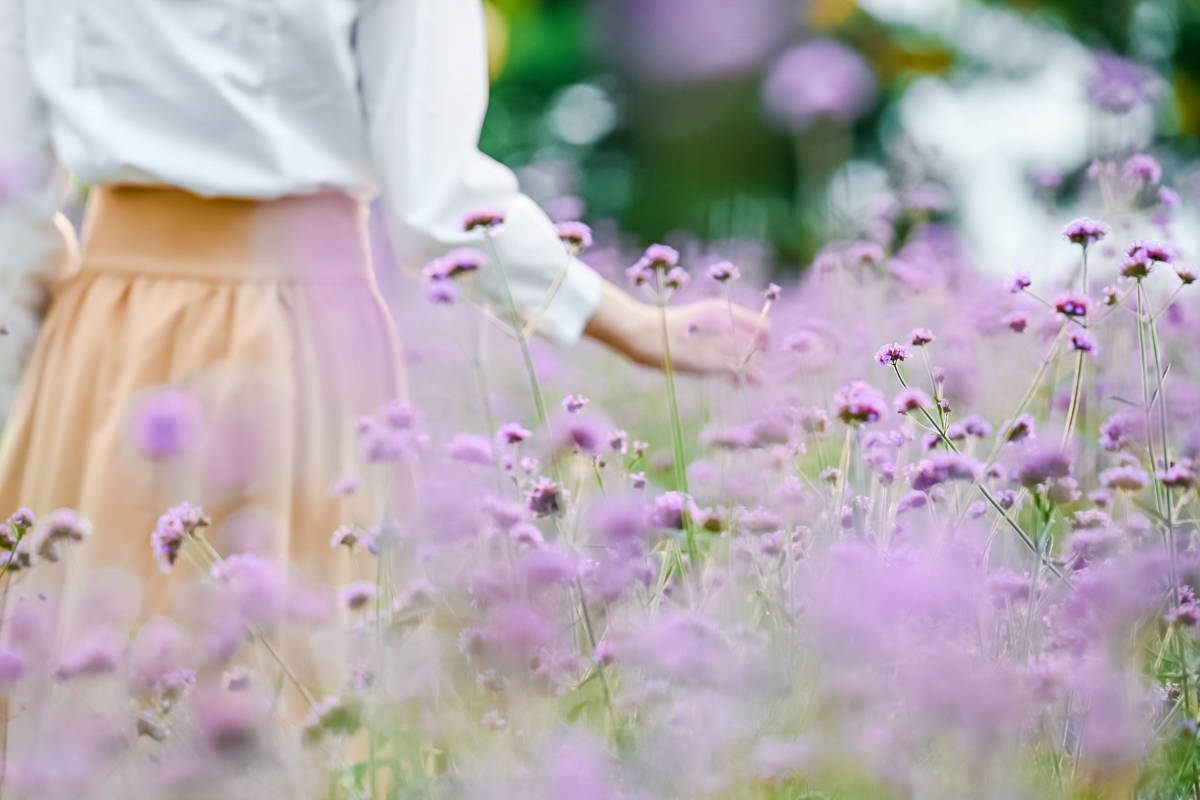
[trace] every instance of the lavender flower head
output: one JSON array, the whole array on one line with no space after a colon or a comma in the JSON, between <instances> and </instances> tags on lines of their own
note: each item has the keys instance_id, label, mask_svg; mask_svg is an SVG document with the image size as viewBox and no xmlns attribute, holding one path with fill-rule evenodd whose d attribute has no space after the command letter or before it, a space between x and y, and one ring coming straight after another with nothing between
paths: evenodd
<instances>
[{"instance_id":1,"label":"lavender flower head","mask_svg":"<svg viewBox=\"0 0 1200 800\"><path fill-rule=\"evenodd\" d=\"M33 550L45 561L56 562L61 558L61 548L64 544L80 542L91 533L91 524L72 509L58 509L38 520L32 541Z\"/></svg>"},{"instance_id":2,"label":"lavender flower head","mask_svg":"<svg viewBox=\"0 0 1200 800\"><path fill-rule=\"evenodd\" d=\"M1073 349L1083 353L1095 353L1099 348L1097 340L1088 331L1078 330L1071 333L1070 337L1071 345Z\"/></svg>"},{"instance_id":3,"label":"lavender flower head","mask_svg":"<svg viewBox=\"0 0 1200 800\"><path fill-rule=\"evenodd\" d=\"M1063 448L1052 444L1030 446L1023 454L1016 471L1016 479L1021 485L1031 488L1047 483L1052 480L1069 476L1072 468L1072 458Z\"/></svg>"},{"instance_id":4,"label":"lavender flower head","mask_svg":"<svg viewBox=\"0 0 1200 800\"><path fill-rule=\"evenodd\" d=\"M876 361L882 366L893 366L911 357L911 353L905 345L898 343L893 343L880 347L876 354Z\"/></svg>"},{"instance_id":5,"label":"lavender flower head","mask_svg":"<svg viewBox=\"0 0 1200 800\"><path fill-rule=\"evenodd\" d=\"M741 276L740 270L730 262L726 261L722 261L709 267L708 274L710 278L721 283L724 283L731 280L738 280Z\"/></svg>"},{"instance_id":6,"label":"lavender flower head","mask_svg":"<svg viewBox=\"0 0 1200 800\"><path fill-rule=\"evenodd\" d=\"M1021 292L1032 284L1032 278L1028 273L1020 272L1015 275L1012 280L1010 286L1011 293L1016 294Z\"/></svg>"},{"instance_id":7,"label":"lavender flower head","mask_svg":"<svg viewBox=\"0 0 1200 800\"><path fill-rule=\"evenodd\" d=\"M1086 247L1103 239L1109 233L1109 228L1105 223L1084 217L1075 220L1067 224L1061 234L1072 243Z\"/></svg>"},{"instance_id":8,"label":"lavender flower head","mask_svg":"<svg viewBox=\"0 0 1200 800\"><path fill-rule=\"evenodd\" d=\"M1053 306L1059 313L1069 317L1083 317L1087 315L1090 309L1090 301L1086 296L1067 292L1057 295L1052 301Z\"/></svg>"},{"instance_id":9,"label":"lavender flower head","mask_svg":"<svg viewBox=\"0 0 1200 800\"><path fill-rule=\"evenodd\" d=\"M577 254L593 246L593 234L591 228L583 222L575 221L565 221L557 223L556 230L559 238L573 253Z\"/></svg>"},{"instance_id":10,"label":"lavender flower head","mask_svg":"<svg viewBox=\"0 0 1200 800\"><path fill-rule=\"evenodd\" d=\"M489 229L503 224L506 218L506 214L502 209L494 208L480 208L467 212L462 219L462 229L467 232L480 228Z\"/></svg>"},{"instance_id":11,"label":"lavender flower head","mask_svg":"<svg viewBox=\"0 0 1200 800\"><path fill-rule=\"evenodd\" d=\"M909 335L911 346L923 346L932 343L936 338L935 334L928 328L916 328L911 331Z\"/></svg>"},{"instance_id":12,"label":"lavender flower head","mask_svg":"<svg viewBox=\"0 0 1200 800\"><path fill-rule=\"evenodd\" d=\"M192 393L177 389L166 389L154 392L140 402L130 418L130 436L135 447L147 457L155 460L166 459L190 450L197 444L203 429L203 412L198 401Z\"/></svg>"},{"instance_id":13,"label":"lavender flower head","mask_svg":"<svg viewBox=\"0 0 1200 800\"><path fill-rule=\"evenodd\" d=\"M566 492L553 480L544 476L540 476L532 482L530 487L525 493L528 508L538 517L554 515L559 512L565 499Z\"/></svg>"},{"instance_id":14,"label":"lavender flower head","mask_svg":"<svg viewBox=\"0 0 1200 800\"><path fill-rule=\"evenodd\" d=\"M845 424L877 422L888 412L885 397L876 389L863 381L859 380L839 388L835 394L834 400L838 416Z\"/></svg>"},{"instance_id":15,"label":"lavender flower head","mask_svg":"<svg viewBox=\"0 0 1200 800\"><path fill-rule=\"evenodd\" d=\"M1156 185L1161 182L1163 173L1162 166L1153 156L1146 154L1136 154L1129 157L1123 166L1123 172L1126 177L1150 185Z\"/></svg>"},{"instance_id":16,"label":"lavender flower head","mask_svg":"<svg viewBox=\"0 0 1200 800\"><path fill-rule=\"evenodd\" d=\"M1088 83L1089 98L1097 107L1114 114L1122 115L1153 99L1154 87L1149 71L1137 63L1106 53L1098 53L1096 57L1095 69Z\"/></svg>"},{"instance_id":17,"label":"lavender flower head","mask_svg":"<svg viewBox=\"0 0 1200 800\"><path fill-rule=\"evenodd\" d=\"M155 530L151 535L151 543L161 570L167 573L173 568L186 538L196 531L210 524L210 520L205 515L202 508L193 506L186 502L167 510L158 520Z\"/></svg>"},{"instance_id":18,"label":"lavender flower head","mask_svg":"<svg viewBox=\"0 0 1200 800\"><path fill-rule=\"evenodd\" d=\"M788 50L774 64L764 84L763 102L772 118L788 130L804 130L820 119L828 119L843 124L849 124L864 115L874 104L876 95L876 79L872 70L856 51L832 39L815 39Z\"/></svg>"},{"instance_id":19,"label":"lavender flower head","mask_svg":"<svg viewBox=\"0 0 1200 800\"><path fill-rule=\"evenodd\" d=\"M497 441L504 444L516 444L525 441L532 435L531 431L520 424L516 422L502 424L498 430L496 436Z\"/></svg>"},{"instance_id":20,"label":"lavender flower head","mask_svg":"<svg viewBox=\"0 0 1200 800\"><path fill-rule=\"evenodd\" d=\"M932 400L922 389L911 387L900 391L893 400L893 408L897 414L902 414L923 409L928 409L932 407Z\"/></svg>"}]
</instances>

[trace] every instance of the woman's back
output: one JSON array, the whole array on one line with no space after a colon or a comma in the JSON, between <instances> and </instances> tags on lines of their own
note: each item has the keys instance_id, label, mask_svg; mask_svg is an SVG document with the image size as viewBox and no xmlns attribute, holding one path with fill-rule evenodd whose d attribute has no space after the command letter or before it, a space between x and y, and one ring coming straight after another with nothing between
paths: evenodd
<instances>
[{"instance_id":1,"label":"woman's back","mask_svg":"<svg viewBox=\"0 0 1200 800\"><path fill-rule=\"evenodd\" d=\"M361 3L356 0L39 0L25 4L27 48L33 81L48 107L50 134L61 163L85 181L152 181L179 185L201 194L269 197L330 187L368 191L374 187L364 120L354 39Z\"/></svg>"}]
</instances>

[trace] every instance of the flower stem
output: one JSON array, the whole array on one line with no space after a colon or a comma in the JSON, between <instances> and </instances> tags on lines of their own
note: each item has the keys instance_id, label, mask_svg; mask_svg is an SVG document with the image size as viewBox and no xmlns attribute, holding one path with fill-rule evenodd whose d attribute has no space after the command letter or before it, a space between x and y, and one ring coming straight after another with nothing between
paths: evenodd
<instances>
[{"instance_id":1,"label":"flower stem","mask_svg":"<svg viewBox=\"0 0 1200 800\"><path fill-rule=\"evenodd\" d=\"M686 460L673 365L670 352L669 329L667 318L666 300L667 298L663 270L655 270L663 356L663 369L666 383L673 448L673 470L677 491L690 496L686 472ZM689 513L685 510L684 514L686 549L693 568L699 568L699 554L693 522Z\"/></svg>"}]
</instances>

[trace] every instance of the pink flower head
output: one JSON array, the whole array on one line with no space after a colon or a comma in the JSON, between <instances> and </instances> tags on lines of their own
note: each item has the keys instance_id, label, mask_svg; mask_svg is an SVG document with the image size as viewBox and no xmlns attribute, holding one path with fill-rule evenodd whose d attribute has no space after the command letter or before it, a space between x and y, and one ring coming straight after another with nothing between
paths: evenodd
<instances>
[{"instance_id":1,"label":"pink flower head","mask_svg":"<svg viewBox=\"0 0 1200 800\"><path fill-rule=\"evenodd\" d=\"M1005 316L1003 320L1007 327L1014 332L1019 333L1023 332L1026 328L1028 324L1028 315L1024 312L1012 312Z\"/></svg>"},{"instance_id":2,"label":"pink flower head","mask_svg":"<svg viewBox=\"0 0 1200 800\"><path fill-rule=\"evenodd\" d=\"M894 399L893 407L897 414L902 414L922 409L932 408L932 401L926 393L919 388L911 387L901 390Z\"/></svg>"},{"instance_id":3,"label":"pink flower head","mask_svg":"<svg viewBox=\"0 0 1200 800\"><path fill-rule=\"evenodd\" d=\"M503 224L506 218L506 214L502 209L494 208L480 208L467 212L462 219L462 227L464 231L471 231L477 228L489 229Z\"/></svg>"},{"instance_id":4,"label":"pink flower head","mask_svg":"<svg viewBox=\"0 0 1200 800\"><path fill-rule=\"evenodd\" d=\"M1085 247L1101 240L1108 234L1109 228L1105 223L1084 217L1074 220L1066 225L1061 234L1071 242Z\"/></svg>"},{"instance_id":5,"label":"pink flower head","mask_svg":"<svg viewBox=\"0 0 1200 800\"><path fill-rule=\"evenodd\" d=\"M876 357L876 361L882 366L892 366L901 362L911 357L911 353L905 345L898 343L892 343L881 347L877 352Z\"/></svg>"},{"instance_id":6,"label":"pink flower head","mask_svg":"<svg viewBox=\"0 0 1200 800\"><path fill-rule=\"evenodd\" d=\"M887 404L882 394L876 389L860 379L839 388L835 394L834 401L840 419L847 424L875 422L881 419L887 412Z\"/></svg>"},{"instance_id":7,"label":"pink flower head","mask_svg":"<svg viewBox=\"0 0 1200 800\"><path fill-rule=\"evenodd\" d=\"M1099 346L1095 338L1087 331L1082 330L1072 331L1070 338L1072 348L1083 353L1093 353L1097 351Z\"/></svg>"},{"instance_id":8,"label":"pink flower head","mask_svg":"<svg viewBox=\"0 0 1200 800\"><path fill-rule=\"evenodd\" d=\"M933 332L927 328L915 328L909 335L911 346L923 346L932 343L936 338Z\"/></svg>"},{"instance_id":9,"label":"pink flower head","mask_svg":"<svg viewBox=\"0 0 1200 800\"><path fill-rule=\"evenodd\" d=\"M502 425L498 430L496 436L497 441L504 444L516 444L524 441L532 435L531 431L520 424L515 422L511 422Z\"/></svg>"},{"instance_id":10,"label":"pink flower head","mask_svg":"<svg viewBox=\"0 0 1200 800\"><path fill-rule=\"evenodd\" d=\"M1052 302L1055 309L1060 313L1069 317L1083 317L1087 315L1090 309L1090 302L1087 297L1079 294L1069 293L1063 293L1055 297Z\"/></svg>"},{"instance_id":11,"label":"pink flower head","mask_svg":"<svg viewBox=\"0 0 1200 800\"><path fill-rule=\"evenodd\" d=\"M763 102L771 116L789 130L803 130L820 119L828 119L844 124L850 123L862 116L873 106L876 96L876 77L859 52L833 39L819 38L801 44L785 52L772 67L763 88Z\"/></svg>"},{"instance_id":12,"label":"pink flower head","mask_svg":"<svg viewBox=\"0 0 1200 800\"><path fill-rule=\"evenodd\" d=\"M133 443L139 452L151 459L166 459L189 450L197 444L203 429L203 412L198 401L192 393L177 389L164 389L150 394L137 405L130 419L130 435Z\"/></svg>"},{"instance_id":13,"label":"pink flower head","mask_svg":"<svg viewBox=\"0 0 1200 800\"><path fill-rule=\"evenodd\" d=\"M1015 294L1019 293L1030 286L1032 282L1031 276L1027 273L1021 272L1014 276L1010 285L1010 291Z\"/></svg>"},{"instance_id":14,"label":"pink flower head","mask_svg":"<svg viewBox=\"0 0 1200 800\"><path fill-rule=\"evenodd\" d=\"M722 261L709 267L708 272L709 277L716 281L723 283L732 280L738 280L741 276L740 270L730 262L726 261Z\"/></svg>"},{"instance_id":15,"label":"pink flower head","mask_svg":"<svg viewBox=\"0 0 1200 800\"><path fill-rule=\"evenodd\" d=\"M576 253L581 252L593 246L593 234L591 228L583 222L575 221L566 221L557 223L556 228L559 239Z\"/></svg>"},{"instance_id":16,"label":"pink flower head","mask_svg":"<svg viewBox=\"0 0 1200 800\"><path fill-rule=\"evenodd\" d=\"M1143 182L1149 185L1156 185L1161 182L1163 172L1161 164L1154 157L1147 154L1136 154L1129 157L1122 168L1125 176L1133 180Z\"/></svg>"}]
</instances>

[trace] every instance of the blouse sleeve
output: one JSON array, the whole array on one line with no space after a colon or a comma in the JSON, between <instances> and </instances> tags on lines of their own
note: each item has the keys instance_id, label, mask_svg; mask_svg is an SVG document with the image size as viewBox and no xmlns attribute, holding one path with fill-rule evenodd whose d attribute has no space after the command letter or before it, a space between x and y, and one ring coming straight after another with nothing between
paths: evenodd
<instances>
[{"instance_id":1,"label":"blouse sleeve","mask_svg":"<svg viewBox=\"0 0 1200 800\"><path fill-rule=\"evenodd\" d=\"M0 338L0 417L7 411L48 302L51 286L67 262L71 247L64 221L57 213L64 178L50 147L46 110L34 88L25 49L24 0L0 0L0 94L4 107L0 115L0 322L8 333Z\"/></svg>"},{"instance_id":2,"label":"blouse sleeve","mask_svg":"<svg viewBox=\"0 0 1200 800\"><path fill-rule=\"evenodd\" d=\"M561 344L576 342L598 303L602 280L596 272L568 255L549 219L531 199L520 193L514 173L479 151L478 141L488 99L485 29L480 0L366 0L356 27L356 45L370 147L380 181L395 248L400 258L423 263L457 247L483 247L481 232L463 233L461 222L467 212L481 208L500 208L507 220L491 234L514 300L524 319L537 321L540 334ZM503 287L495 268L480 272L477 282L490 301L503 309Z\"/></svg>"}]
</instances>

